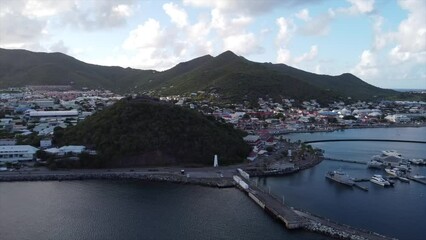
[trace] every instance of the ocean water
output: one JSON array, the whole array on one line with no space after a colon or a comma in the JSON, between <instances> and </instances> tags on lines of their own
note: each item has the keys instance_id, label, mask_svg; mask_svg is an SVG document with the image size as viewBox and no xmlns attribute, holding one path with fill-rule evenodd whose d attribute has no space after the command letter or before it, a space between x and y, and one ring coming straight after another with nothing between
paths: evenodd
<instances>
[{"instance_id":1,"label":"ocean water","mask_svg":"<svg viewBox=\"0 0 426 240\"><path fill-rule=\"evenodd\" d=\"M264 212L258 206L239 190L235 189L219 189L196 186L160 183L123 182L105 181L53 181L49 182L26 182L0 183L0 240L76 240L91 239L108 240L123 239L127 240L146 239L164 240L171 239L272 239L328 239L320 235L298 231L290 232Z\"/></svg>"},{"instance_id":2,"label":"ocean water","mask_svg":"<svg viewBox=\"0 0 426 240\"><path fill-rule=\"evenodd\" d=\"M326 179L325 175L328 171L341 170L347 173L352 177L363 178L368 178L375 174L387 175L384 171L368 169L365 165L329 161L325 160L317 166L289 176L258 178L259 185L270 188L275 195L283 196L288 204L337 221L357 227L363 228L401 239L414 240L426 239L426 186L416 182L406 183L397 181L393 188L384 188L370 182L361 182L360 185L370 188L367 193L356 188L350 188ZM312 144L313 146L325 149L325 157L363 161L369 161L372 156L380 154L382 150L396 150L408 158L426 158L426 144L369 142L330 142ZM328 133L298 134L285 135L286 137L295 140L304 140L365 138L419 140L426 141L426 128L399 128L395 129L387 128L385 129L366 129L348 130ZM426 166L420 167L412 166L412 173L426 175Z\"/></svg>"},{"instance_id":3,"label":"ocean water","mask_svg":"<svg viewBox=\"0 0 426 240\"><path fill-rule=\"evenodd\" d=\"M232 239L329 239L321 235L299 231L289 231L263 211L245 195L237 189L219 189L196 186L148 182L90 181L52 181L48 182L22 182L0 183L0 240L71 239L75 240L92 239ZM424 229L426 217L426 184L397 182L393 188L384 188L369 182L360 183L370 188L368 192L348 188L327 180L323 177L327 171L340 169L355 177L368 177L381 171L367 169L365 165L326 161L321 164L293 175L278 177L258 178L259 185L270 188L275 195L282 196L288 204L340 222L367 229L401 239L425 239L426 233ZM372 155L379 154L381 150L393 149L410 158L426 158L426 146L420 144L382 143L378 142L336 142L313 144L325 150L328 157L368 161ZM376 138L414 140L426 140L426 128L399 128L397 129L368 129L346 130L342 132L286 135L288 139ZM426 176L426 167L414 167L412 171Z\"/></svg>"}]
</instances>

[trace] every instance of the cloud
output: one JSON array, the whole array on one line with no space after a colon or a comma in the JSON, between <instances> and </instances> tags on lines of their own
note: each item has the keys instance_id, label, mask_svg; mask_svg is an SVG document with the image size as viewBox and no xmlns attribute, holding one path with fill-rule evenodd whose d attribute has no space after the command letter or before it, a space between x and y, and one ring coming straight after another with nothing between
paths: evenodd
<instances>
[{"instance_id":1,"label":"cloud","mask_svg":"<svg viewBox=\"0 0 426 240\"><path fill-rule=\"evenodd\" d=\"M163 46L166 39L166 35L164 29L161 29L160 23L156 20L150 18L145 22L141 25L137 26L137 28L131 31L128 38L124 41L123 46L124 49L131 49L154 48Z\"/></svg>"},{"instance_id":2,"label":"cloud","mask_svg":"<svg viewBox=\"0 0 426 240\"><path fill-rule=\"evenodd\" d=\"M284 48L282 48L280 47L277 52L277 57L276 61L277 63L281 63L290 64L291 62L291 54L289 50Z\"/></svg>"},{"instance_id":3,"label":"cloud","mask_svg":"<svg viewBox=\"0 0 426 240\"><path fill-rule=\"evenodd\" d=\"M306 21L306 24L299 28L298 33L301 33L302 35L313 36L325 35L329 32L330 28L329 26L335 15L331 12L330 11L326 13L310 19Z\"/></svg>"},{"instance_id":4,"label":"cloud","mask_svg":"<svg viewBox=\"0 0 426 240\"><path fill-rule=\"evenodd\" d=\"M177 7L179 6L171 2L163 5L163 8L166 13L171 19L172 22L176 24L179 28L181 28L187 25L188 25L188 16L185 10L181 8Z\"/></svg>"},{"instance_id":5,"label":"cloud","mask_svg":"<svg viewBox=\"0 0 426 240\"><path fill-rule=\"evenodd\" d=\"M369 50L364 50L361 55L360 60L360 61L351 72L360 77L363 78L369 79L377 76L379 71L378 70L377 62L375 54L373 53Z\"/></svg>"},{"instance_id":6,"label":"cloud","mask_svg":"<svg viewBox=\"0 0 426 240\"><path fill-rule=\"evenodd\" d=\"M306 61L311 61L316 58L316 57L318 54L318 49L317 45L313 45L312 47L311 45L310 51L301 55L301 56L295 58L294 61L296 63L300 63Z\"/></svg>"},{"instance_id":7,"label":"cloud","mask_svg":"<svg viewBox=\"0 0 426 240\"><path fill-rule=\"evenodd\" d=\"M243 55L247 56L247 55L263 53L264 49L260 46L256 38L253 33L245 33L247 34L233 35L232 35L224 39L224 49L230 50L235 52L235 53L239 55Z\"/></svg>"},{"instance_id":8,"label":"cloud","mask_svg":"<svg viewBox=\"0 0 426 240\"><path fill-rule=\"evenodd\" d=\"M354 15L361 14L370 14L374 12L375 10L374 6L375 2L375 0L346 0L352 5L347 8L339 8L335 11L338 13Z\"/></svg>"},{"instance_id":9,"label":"cloud","mask_svg":"<svg viewBox=\"0 0 426 240\"><path fill-rule=\"evenodd\" d=\"M50 52L60 52L66 54L68 54L69 50L70 49L66 46L65 45L63 41L61 40L59 41L58 41L50 46L49 49Z\"/></svg>"},{"instance_id":10,"label":"cloud","mask_svg":"<svg viewBox=\"0 0 426 240\"><path fill-rule=\"evenodd\" d=\"M273 10L280 6L291 7L295 7L309 4L322 2L322 0L306 0L302 1L298 0L285 0L287 1L279 0L263 0L261 1L253 0L198 0L183 0L183 3L188 6L219 9L221 11L226 13L230 13L250 15L257 15L265 13Z\"/></svg>"},{"instance_id":11,"label":"cloud","mask_svg":"<svg viewBox=\"0 0 426 240\"><path fill-rule=\"evenodd\" d=\"M276 39L277 45L284 45L288 44L288 43L292 37L294 32L296 28L295 25L292 20L288 20L283 17L281 17L276 20L276 24L278 25L279 29L278 34Z\"/></svg>"},{"instance_id":12,"label":"cloud","mask_svg":"<svg viewBox=\"0 0 426 240\"><path fill-rule=\"evenodd\" d=\"M398 1L401 7L409 12L407 19L403 20L400 24L398 28L398 32L395 33L395 38L400 46L400 51L415 52L419 52L426 51L426 14L425 16L426 8L426 1L402 0L404 1Z\"/></svg>"},{"instance_id":13,"label":"cloud","mask_svg":"<svg viewBox=\"0 0 426 240\"><path fill-rule=\"evenodd\" d=\"M312 19L311 18L309 14L309 10L307 9L303 9L294 15L296 16L296 17L304 21L308 21Z\"/></svg>"}]
</instances>

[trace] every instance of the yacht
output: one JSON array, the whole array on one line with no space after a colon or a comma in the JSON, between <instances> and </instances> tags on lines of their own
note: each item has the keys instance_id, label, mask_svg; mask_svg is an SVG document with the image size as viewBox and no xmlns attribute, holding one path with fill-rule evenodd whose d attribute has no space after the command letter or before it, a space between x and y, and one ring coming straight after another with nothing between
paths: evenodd
<instances>
[{"instance_id":1,"label":"yacht","mask_svg":"<svg viewBox=\"0 0 426 240\"><path fill-rule=\"evenodd\" d=\"M425 165L426 163L426 161L423 159L410 159L409 162L416 165Z\"/></svg>"},{"instance_id":2,"label":"yacht","mask_svg":"<svg viewBox=\"0 0 426 240\"><path fill-rule=\"evenodd\" d=\"M382 152L382 156L393 156L400 157L401 159L402 155L395 150L385 150L383 151Z\"/></svg>"},{"instance_id":3,"label":"yacht","mask_svg":"<svg viewBox=\"0 0 426 240\"><path fill-rule=\"evenodd\" d=\"M385 169L386 173L388 173L389 175L396 176L396 178L399 174L399 169L397 168L389 169L391 168L387 168Z\"/></svg>"},{"instance_id":4,"label":"yacht","mask_svg":"<svg viewBox=\"0 0 426 240\"><path fill-rule=\"evenodd\" d=\"M387 181L380 175L375 174L370 180L372 182L385 187L386 186L390 186L390 183Z\"/></svg>"},{"instance_id":5,"label":"yacht","mask_svg":"<svg viewBox=\"0 0 426 240\"><path fill-rule=\"evenodd\" d=\"M370 168L374 168L381 169L383 165L384 164L380 161L372 160L371 161L367 163L367 166Z\"/></svg>"},{"instance_id":6,"label":"yacht","mask_svg":"<svg viewBox=\"0 0 426 240\"><path fill-rule=\"evenodd\" d=\"M326 174L326 178L327 178L334 181L341 183L348 186L352 186L356 183L345 173L340 171L331 171Z\"/></svg>"},{"instance_id":7,"label":"yacht","mask_svg":"<svg viewBox=\"0 0 426 240\"><path fill-rule=\"evenodd\" d=\"M426 179L426 176L416 174L416 175L413 176L413 178L418 179Z\"/></svg>"}]
</instances>

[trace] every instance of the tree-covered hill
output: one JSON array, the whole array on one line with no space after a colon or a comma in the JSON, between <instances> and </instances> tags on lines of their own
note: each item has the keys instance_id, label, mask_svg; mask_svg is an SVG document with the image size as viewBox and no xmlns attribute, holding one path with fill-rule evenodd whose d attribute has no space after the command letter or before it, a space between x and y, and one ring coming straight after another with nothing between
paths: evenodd
<instances>
[{"instance_id":1,"label":"tree-covered hill","mask_svg":"<svg viewBox=\"0 0 426 240\"><path fill-rule=\"evenodd\" d=\"M231 126L206 117L200 113L146 97L141 97L136 99L122 99L110 108L97 113L75 126L64 130L56 128L54 140L61 145L70 144L82 144L96 149L99 153L102 166L124 167L133 166L160 165L213 165L213 158L216 153L221 164L238 163L244 161L250 149L242 139L243 133Z\"/></svg>"},{"instance_id":2,"label":"tree-covered hill","mask_svg":"<svg viewBox=\"0 0 426 240\"><path fill-rule=\"evenodd\" d=\"M134 82L151 75L156 71L148 70L138 70L129 68L101 66L92 64L88 64L61 53L50 53L34 52L23 50L0 49L0 88L11 87L22 87L28 85L69 85L78 89L83 87L112 90L120 93L124 93L134 86Z\"/></svg>"},{"instance_id":3,"label":"tree-covered hill","mask_svg":"<svg viewBox=\"0 0 426 240\"><path fill-rule=\"evenodd\" d=\"M217 93L226 101L252 100L267 96L278 99L283 97L301 100L317 99L321 102L326 102L334 100L345 100L349 97L354 100L406 99L403 95L395 91L376 87L365 82L351 74L345 73L338 76L322 75L308 72L282 64L260 63L250 61L229 51L223 53L215 57L208 55L178 64L173 68L160 72L152 70L139 70L128 68L99 66L85 63L61 53L40 53L23 50L16 50L0 49L0 88L16 86L37 85L70 85L77 89L82 87L106 89L119 93L150 93L154 92L159 95L165 95L186 94L199 91L204 91L208 93Z\"/></svg>"}]
</instances>

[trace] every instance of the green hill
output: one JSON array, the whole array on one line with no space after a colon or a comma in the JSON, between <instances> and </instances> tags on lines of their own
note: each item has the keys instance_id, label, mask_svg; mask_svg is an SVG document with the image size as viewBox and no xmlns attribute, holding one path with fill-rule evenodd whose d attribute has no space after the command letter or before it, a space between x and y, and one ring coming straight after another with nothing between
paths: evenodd
<instances>
[{"instance_id":1,"label":"green hill","mask_svg":"<svg viewBox=\"0 0 426 240\"><path fill-rule=\"evenodd\" d=\"M375 87L348 73L337 76L320 75L304 71L282 64L260 63L253 62L227 51L215 57L207 55L185 62L180 63L171 69L160 72L152 70L139 70L127 68L99 66L85 63L61 53L39 53L22 50L14 50L0 49L0 88L14 86L37 85L71 85L77 88L84 87L106 89L121 93L155 93L159 95L186 94L199 91L219 93L223 100L234 101L251 100L267 96L278 99L282 97L293 98L301 100L316 99L321 101L346 100L348 96L355 100L392 99L397 99L401 94L394 91Z\"/></svg>"},{"instance_id":2,"label":"green hill","mask_svg":"<svg viewBox=\"0 0 426 240\"><path fill-rule=\"evenodd\" d=\"M106 89L123 93L128 91L134 84L137 79L153 74L153 70L139 70L127 68L102 66L84 63L76 59L61 53L41 53L22 50L9 50L0 48L0 88L11 87L20 87L28 85L70 85L76 88L88 87L89 88Z\"/></svg>"},{"instance_id":3,"label":"green hill","mask_svg":"<svg viewBox=\"0 0 426 240\"><path fill-rule=\"evenodd\" d=\"M199 91L213 91L220 94L223 99L239 100L250 99L267 96L274 98L288 97L302 100L309 99L318 99L324 101L339 99L346 99L350 96L354 99L369 99L386 97L397 94L395 91L378 88L371 85L348 73L338 76L320 75L307 72L281 64L259 63L253 62L228 51L216 57L206 56L181 64L167 71L156 73L149 81L141 79L137 84L139 89L155 89L161 95L184 94Z\"/></svg>"},{"instance_id":4,"label":"green hill","mask_svg":"<svg viewBox=\"0 0 426 240\"><path fill-rule=\"evenodd\" d=\"M131 166L162 165L213 165L213 156L217 153L221 164L228 164L242 162L247 155L250 149L242 139L243 133L226 124L220 123L197 112L149 98L138 98L136 99L122 99L111 107L97 113L75 126L64 130L56 129L54 140L61 145L70 144L82 144L94 148L99 152L102 166L126 167Z\"/></svg>"}]
</instances>

